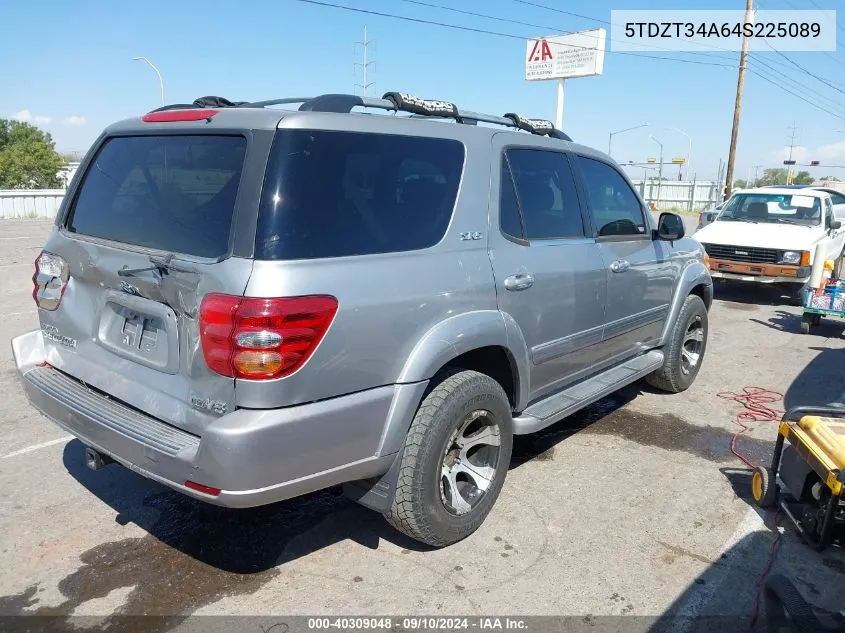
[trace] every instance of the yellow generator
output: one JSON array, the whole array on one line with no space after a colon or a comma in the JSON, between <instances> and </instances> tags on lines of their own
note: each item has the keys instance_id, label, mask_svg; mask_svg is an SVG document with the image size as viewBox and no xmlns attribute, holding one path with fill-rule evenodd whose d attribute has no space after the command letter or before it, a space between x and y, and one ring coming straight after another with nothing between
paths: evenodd
<instances>
[{"instance_id":1,"label":"yellow generator","mask_svg":"<svg viewBox=\"0 0 845 633\"><path fill-rule=\"evenodd\" d=\"M752 494L756 504L763 509L778 505L795 526L806 542L818 550L826 548L845 525L845 409L829 407L796 407L787 412L780 423L771 468L757 466L752 478ZM777 482L779 478L789 495L782 495ZM845 538L839 542L845 546Z\"/></svg>"}]
</instances>

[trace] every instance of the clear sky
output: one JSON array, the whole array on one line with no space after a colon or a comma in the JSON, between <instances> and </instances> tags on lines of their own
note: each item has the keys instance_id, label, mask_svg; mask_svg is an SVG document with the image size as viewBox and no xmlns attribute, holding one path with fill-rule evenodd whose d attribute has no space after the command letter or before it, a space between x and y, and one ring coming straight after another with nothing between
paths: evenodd
<instances>
[{"instance_id":1,"label":"clear sky","mask_svg":"<svg viewBox=\"0 0 845 633\"><path fill-rule=\"evenodd\" d=\"M406 0L325 0L331 3L510 34L516 38L469 32L286 0L175 0L45 2L4 0L0 24L0 117L23 118L49 131L62 151L86 151L104 126L117 119L137 115L159 105L159 85L153 69L131 57L148 56L163 73L167 102L184 102L209 93L241 101L354 90L360 75L353 74L365 25L373 41L370 95L393 90L457 102L459 107L498 114L514 111L533 117L555 119L556 83L524 81L525 38L603 26L612 38L611 9L743 9L743 0L535 0L541 4L589 17L578 17L509 0L429 0L425 2L498 17L499 21L428 7ZM567 80L564 128L576 141L607 151L608 132L648 122L651 126L613 137L613 155L619 162L642 161L658 154L650 132L664 144L664 158L687 155L687 138L666 128L680 128L692 137L692 166L699 179L713 178L728 152L739 52L715 52L711 54L648 53L657 57L679 58L706 64L637 57L608 52L603 76ZM752 53L750 68L767 76L770 82L748 72L735 177L744 178L754 169L781 166L793 123L797 126L795 158L845 165L845 55L840 48L834 53L791 53L787 57L833 85L811 78L775 52ZM836 9L840 0L760 0L760 9ZM845 181L845 169L814 170L814 176L836 175ZM834 113L826 113L785 91L784 87ZM641 177L642 169L630 169L631 176Z\"/></svg>"}]
</instances>

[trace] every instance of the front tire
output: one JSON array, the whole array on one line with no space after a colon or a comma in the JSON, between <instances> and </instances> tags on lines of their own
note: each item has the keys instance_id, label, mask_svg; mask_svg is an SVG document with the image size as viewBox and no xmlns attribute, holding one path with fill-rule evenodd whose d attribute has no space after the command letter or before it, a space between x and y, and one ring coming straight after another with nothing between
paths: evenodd
<instances>
[{"instance_id":1,"label":"front tire","mask_svg":"<svg viewBox=\"0 0 845 633\"><path fill-rule=\"evenodd\" d=\"M438 374L433 380L434 387L424 398L410 427L402 454L394 500L385 517L396 529L421 542L436 547L443 547L462 540L479 528L491 510L502 488L510 462L512 447L512 414L509 401L501 385L489 376L475 371L454 369Z\"/></svg>"},{"instance_id":2,"label":"front tire","mask_svg":"<svg viewBox=\"0 0 845 633\"><path fill-rule=\"evenodd\" d=\"M698 295L691 295L686 298L676 321L668 342L664 349L665 359L662 367L646 377L646 381L655 388L672 393L678 393L687 389L692 385L701 366L705 354L708 331L708 313L703 301Z\"/></svg>"}]
</instances>

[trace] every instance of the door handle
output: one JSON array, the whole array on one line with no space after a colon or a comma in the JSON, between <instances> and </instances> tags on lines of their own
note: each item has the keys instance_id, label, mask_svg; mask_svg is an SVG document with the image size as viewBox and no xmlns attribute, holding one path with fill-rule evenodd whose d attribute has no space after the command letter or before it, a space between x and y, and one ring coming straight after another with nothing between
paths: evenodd
<instances>
[{"instance_id":1,"label":"door handle","mask_svg":"<svg viewBox=\"0 0 845 633\"><path fill-rule=\"evenodd\" d=\"M610 264L610 270L615 273L619 273L624 272L628 270L630 266L629 262L624 260L617 260Z\"/></svg>"},{"instance_id":2,"label":"door handle","mask_svg":"<svg viewBox=\"0 0 845 633\"><path fill-rule=\"evenodd\" d=\"M534 285L534 278L529 274L517 274L509 277L504 280L504 285L507 290L519 291L529 288Z\"/></svg>"}]
</instances>

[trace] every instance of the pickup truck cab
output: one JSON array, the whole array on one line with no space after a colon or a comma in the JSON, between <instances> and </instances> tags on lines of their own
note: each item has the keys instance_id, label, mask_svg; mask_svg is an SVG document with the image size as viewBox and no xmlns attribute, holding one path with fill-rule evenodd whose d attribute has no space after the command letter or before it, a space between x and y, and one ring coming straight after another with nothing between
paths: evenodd
<instances>
[{"instance_id":1,"label":"pickup truck cab","mask_svg":"<svg viewBox=\"0 0 845 633\"><path fill-rule=\"evenodd\" d=\"M783 285L794 298L798 298L809 279L816 246L823 243L825 259L835 259L837 275L843 272L843 249L845 245L845 231L836 216L830 193L812 188L794 189L764 187L737 192L732 196L714 221L697 231L694 236L703 246L708 255L711 277L715 279Z\"/></svg>"}]
</instances>

